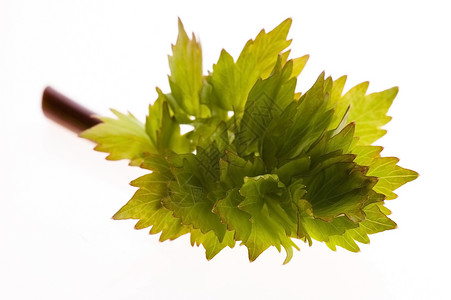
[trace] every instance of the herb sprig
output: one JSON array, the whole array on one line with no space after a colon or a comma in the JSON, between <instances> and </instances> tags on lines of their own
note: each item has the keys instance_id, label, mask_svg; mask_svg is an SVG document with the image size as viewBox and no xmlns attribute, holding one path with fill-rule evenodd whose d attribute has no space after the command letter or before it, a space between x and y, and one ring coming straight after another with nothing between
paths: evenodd
<instances>
[{"instance_id":1,"label":"herb sprig","mask_svg":"<svg viewBox=\"0 0 451 300\"><path fill-rule=\"evenodd\" d=\"M286 39L292 20L287 19L270 32L261 31L254 40L249 40L236 61L224 49L209 75L203 74L201 45L195 36L189 39L179 19L179 35L169 60L171 74L169 78L171 92L165 93L158 89L158 98L149 108L149 114L144 125L131 114L123 114L114 110L115 118L101 118L102 123L84 132L80 135L97 143L96 150L109 153L107 160L129 159L131 164L152 171L130 183L138 189L130 201L114 215L114 219L137 219L136 229L150 228L150 234L161 233L159 241L172 240L189 232L192 245L204 245L207 259L211 259L225 247L233 247L237 241L248 248L250 262L254 260L269 247L284 248L287 254L285 264L292 258L293 248L299 249L292 239L298 239L311 244L313 239L323 242L334 251L337 245L353 252L359 251L358 243L369 243L368 235L395 228L396 224L387 216L391 213L384 205L384 201L398 197L392 191L415 178L418 174L397 165L398 158L381 156L382 147L371 145L386 133L381 127L390 120L387 112L398 91L396 87L378 93L366 94L368 83L362 83L343 94L346 76L333 80L322 73L312 87L303 94L296 92L297 78L306 64L308 56L290 59L288 47L291 41ZM192 125L193 130L184 134L180 133L180 124Z\"/></svg>"}]
</instances>

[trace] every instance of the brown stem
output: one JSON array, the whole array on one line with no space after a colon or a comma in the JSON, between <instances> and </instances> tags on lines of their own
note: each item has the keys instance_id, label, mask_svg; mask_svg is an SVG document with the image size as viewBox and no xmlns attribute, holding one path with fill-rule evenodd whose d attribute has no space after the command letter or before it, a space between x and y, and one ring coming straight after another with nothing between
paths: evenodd
<instances>
[{"instance_id":1,"label":"brown stem","mask_svg":"<svg viewBox=\"0 0 451 300\"><path fill-rule=\"evenodd\" d=\"M45 115L50 119L78 134L79 133L102 122L95 117L96 114L65 96L50 87L46 87L43 93L42 102L42 108Z\"/></svg>"}]
</instances>

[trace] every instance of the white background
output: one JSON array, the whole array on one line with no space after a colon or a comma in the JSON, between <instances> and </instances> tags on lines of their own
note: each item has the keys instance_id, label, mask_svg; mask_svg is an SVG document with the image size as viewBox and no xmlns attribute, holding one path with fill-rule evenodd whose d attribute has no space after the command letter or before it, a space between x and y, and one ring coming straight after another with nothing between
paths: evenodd
<instances>
[{"instance_id":1,"label":"white background","mask_svg":"<svg viewBox=\"0 0 451 300\"><path fill-rule=\"evenodd\" d=\"M449 157L451 56L450 36L451 22L447 1L245 1L126 1L0 1L0 299L280 299L290 297L297 299L442 299L449 297L450 205ZM40 109L40 97L45 86L50 85L102 115L109 115L109 107L132 112L143 120L148 104L156 98L155 85L167 91L167 55L176 39L178 15L182 18L188 32L194 31L202 40L205 70L210 70L223 47L236 58L247 39L255 37L261 28L271 29L288 17L294 18L290 34L293 56L312 55L298 83L298 91L305 91L323 70L334 78L349 74L347 88L363 81L370 80L370 93L397 85L401 89L389 113L394 119L385 127L389 133L377 143L385 147L383 155L400 157L402 166L419 171L421 178L397 190L399 198L387 204L400 228L372 236L370 245L361 245L361 253L355 254L339 249L336 253L316 241L312 247L300 243L301 250L288 265L282 266L284 255L271 248L254 263L248 263L246 248L238 246L223 251L210 262L206 261L202 248L191 248L187 236L172 242L159 243L158 236L149 236L146 230L134 231L134 221L114 221L110 218L135 192L127 183L142 174L141 170L129 167L126 162L105 162L104 154L92 151L93 145L44 118Z\"/></svg>"}]
</instances>

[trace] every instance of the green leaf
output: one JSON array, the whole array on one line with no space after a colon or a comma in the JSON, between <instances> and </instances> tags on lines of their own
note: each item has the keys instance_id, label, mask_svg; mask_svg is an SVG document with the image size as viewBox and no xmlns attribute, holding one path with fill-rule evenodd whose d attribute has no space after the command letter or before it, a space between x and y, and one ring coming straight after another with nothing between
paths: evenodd
<instances>
[{"instance_id":1,"label":"green leaf","mask_svg":"<svg viewBox=\"0 0 451 300\"><path fill-rule=\"evenodd\" d=\"M217 202L213 208L213 212L217 214L220 218L223 223L226 224L228 230L234 232L234 239L238 241L244 241L248 240L252 230L252 224L250 221L250 215L246 212L238 208L238 206L243 200L243 196L239 193L239 189L235 188L228 191L226 196L222 199Z\"/></svg>"},{"instance_id":2,"label":"green leaf","mask_svg":"<svg viewBox=\"0 0 451 300\"><path fill-rule=\"evenodd\" d=\"M352 252L358 252L361 250L350 235L344 234L346 235L338 236L331 236L327 242L326 243L327 246L331 249L335 251L336 247L334 246L339 246Z\"/></svg>"},{"instance_id":3,"label":"green leaf","mask_svg":"<svg viewBox=\"0 0 451 300\"><path fill-rule=\"evenodd\" d=\"M346 111L353 103L358 102L356 103L363 102L360 100L364 99L369 84L368 82L364 82L350 89L346 94L342 95L343 91L347 78L346 76L342 76L333 83L333 87L331 93L330 103L329 105L334 108L335 112L330 125L330 129L336 128L340 122L342 117ZM353 105L351 109L354 110L355 106Z\"/></svg>"},{"instance_id":4,"label":"green leaf","mask_svg":"<svg viewBox=\"0 0 451 300\"><path fill-rule=\"evenodd\" d=\"M359 143L368 145L377 140L385 134L387 131L379 128L389 122L392 119L386 115L388 110L392 103L398 92L398 87L392 88L382 92L374 93L367 95L362 99L352 99L349 117L350 121L356 122L356 135L360 137Z\"/></svg>"},{"instance_id":5,"label":"green leaf","mask_svg":"<svg viewBox=\"0 0 451 300\"><path fill-rule=\"evenodd\" d=\"M189 232L189 227L182 225L181 220L174 217L171 211L163 207L161 202L165 198L169 196L167 185L169 178L157 173L152 173L143 176L133 181L132 185L139 188L131 200L112 217L117 220L126 219L137 219L139 220L135 227L137 229L142 229L151 226L150 234L157 234L161 231L160 242L168 239L172 240L184 234Z\"/></svg>"},{"instance_id":6,"label":"green leaf","mask_svg":"<svg viewBox=\"0 0 451 300\"><path fill-rule=\"evenodd\" d=\"M188 139L180 134L180 128L179 124L175 119L175 117L171 116L166 96L158 88L157 91L159 96L153 105L149 105L149 114L145 122L146 132L160 153L171 151L182 154L190 151L190 144Z\"/></svg>"},{"instance_id":7,"label":"green leaf","mask_svg":"<svg viewBox=\"0 0 451 300\"><path fill-rule=\"evenodd\" d=\"M284 264L290 260L293 254L293 247L298 248L296 244L291 240L290 236L294 235L297 231L297 223L295 211L287 212L284 208L290 207L290 198L285 186L281 183L276 175L265 174L261 176L245 178L245 182L241 188L239 193L243 196L243 200L237 207L251 215L249 220L252 224L252 228L248 238L242 242L249 248L249 258L252 262L265 250L270 246L275 246L280 252L280 247L283 246L287 254Z\"/></svg>"},{"instance_id":8,"label":"green leaf","mask_svg":"<svg viewBox=\"0 0 451 300\"><path fill-rule=\"evenodd\" d=\"M266 34L264 30L260 32L254 41L249 40L240 55L236 63L230 55L224 50L222 50L218 63L213 66L213 71L208 80L213 87L214 102L218 106L225 110L232 111L240 111L244 108L245 102L252 87L258 79L267 77L273 68L277 60L278 56L292 42L286 40L287 35L291 24L291 19L287 19L272 31ZM303 63L299 62L300 66Z\"/></svg>"},{"instance_id":9,"label":"green leaf","mask_svg":"<svg viewBox=\"0 0 451 300\"><path fill-rule=\"evenodd\" d=\"M208 148L214 143L218 150L222 151L225 149L230 147L230 135L233 129L225 121L215 118L211 118L207 120L197 121L193 122L194 128L196 128L185 136L191 140L194 145L197 145L203 148Z\"/></svg>"},{"instance_id":10,"label":"green leaf","mask_svg":"<svg viewBox=\"0 0 451 300\"><path fill-rule=\"evenodd\" d=\"M202 234L201 230L191 230L191 246L197 245L198 247L201 243L206 251L206 256L207 260L211 260L215 256L223 249L228 246L228 247L233 248L235 244L235 241L233 237L233 232L227 231L221 243L216 236L212 230L206 234Z\"/></svg>"},{"instance_id":11,"label":"green leaf","mask_svg":"<svg viewBox=\"0 0 451 300\"><path fill-rule=\"evenodd\" d=\"M293 59L293 67L292 71L291 78L297 78L300 74L304 68L309 58L309 55L304 55L304 56L297 58Z\"/></svg>"},{"instance_id":12,"label":"green leaf","mask_svg":"<svg viewBox=\"0 0 451 300\"><path fill-rule=\"evenodd\" d=\"M366 217L363 222L359 223L359 227L351 229L345 232L345 234L340 234L332 236L326 243L328 247L335 251L337 245L353 252L358 252L359 248L353 240L368 244L370 241L367 234L372 234L396 228L398 226L382 212L380 208L382 204L376 203L365 207L364 210Z\"/></svg>"},{"instance_id":13,"label":"green leaf","mask_svg":"<svg viewBox=\"0 0 451 300\"><path fill-rule=\"evenodd\" d=\"M369 169L367 174L378 178L378 181L374 188L375 191L385 195L388 200L394 199L398 196L393 191L408 182L412 181L418 177L418 173L414 171L397 166L399 159L395 157L380 157L381 147L369 146L357 146L352 151L358 155L356 160L359 164L368 166Z\"/></svg>"},{"instance_id":14,"label":"green leaf","mask_svg":"<svg viewBox=\"0 0 451 300\"><path fill-rule=\"evenodd\" d=\"M312 218L303 218L302 221L304 227L310 236L316 240L323 242L328 242L332 236L338 235L342 235L349 229L359 226L345 217L338 217L329 222L324 221L320 219Z\"/></svg>"},{"instance_id":15,"label":"green leaf","mask_svg":"<svg viewBox=\"0 0 451 300\"><path fill-rule=\"evenodd\" d=\"M380 154L383 149L382 147L378 146L357 146L352 149L352 154L353 152L356 156L355 160L358 164L366 166L370 166L374 160L376 158L380 157Z\"/></svg>"},{"instance_id":16,"label":"green leaf","mask_svg":"<svg viewBox=\"0 0 451 300\"><path fill-rule=\"evenodd\" d=\"M418 173L401 167L397 165L400 159L393 157L378 157L372 161L369 168L368 175L377 177L380 179L374 187L374 191L386 195L388 200L395 199L397 196L393 191L408 182L412 181L418 177Z\"/></svg>"},{"instance_id":17,"label":"green leaf","mask_svg":"<svg viewBox=\"0 0 451 300\"><path fill-rule=\"evenodd\" d=\"M183 224L191 226L196 229L200 229L203 233L207 233L211 230L213 230L221 242L226 232L226 226L220 222L220 219L212 211L214 205L217 200L215 195L211 193L213 186L215 177L220 175L216 173L215 162L207 159L203 159L191 154L178 157L174 156L168 158L170 167L174 178L168 185L170 190L170 196L163 200L163 205L172 211L176 217L180 218Z\"/></svg>"},{"instance_id":18,"label":"green leaf","mask_svg":"<svg viewBox=\"0 0 451 300\"><path fill-rule=\"evenodd\" d=\"M288 215L285 209L291 205L289 196L282 183L278 179L276 175L267 175L252 177L246 177L245 182L240 190L234 189L229 192L225 198L216 203L214 210L227 225L229 230L235 231L235 239L240 241L248 248L249 258L253 262L260 254L270 246L274 246L280 251L282 245L285 249L287 254L284 264L290 260L293 254L293 247L298 249L289 236L296 235L297 227L295 211L292 211L292 216Z\"/></svg>"},{"instance_id":19,"label":"green leaf","mask_svg":"<svg viewBox=\"0 0 451 300\"><path fill-rule=\"evenodd\" d=\"M373 177L369 177L365 175L366 169L359 167L354 162L339 161L323 167L319 166L312 176L306 177L304 181L307 191L306 198L312 205L313 211L315 216L326 221L331 221L336 217L343 214L355 222L362 221L365 217L362 210L369 197L370 192L378 180Z\"/></svg>"},{"instance_id":20,"label":"green leaf","mask_svg":"<svg viewBox=\"0 0 451 300\"><path fill-rule=\"evenodd\" d=\"M359 229L365 230L366 234L372 234L380 232L387 230L394 229L397 227L396 223L387 217L381 210L381 204L376 203L367 206L364 210L365 214L366 214L366 218L363 222L359 224Z\"/></svg>"},{"instance_id":21,"label":"green leaf","mask_svg":"<svg viewBox=\"0 0 451 300\"><path fill-rule=\"evenodd\" d=\"M223 185L228 189L239 188L244 184L244 179L247 177L252 177L257 176L265 172L265 166L263 162L260 157L255 157L251 160L247 160L241 157L237 154L231 151L226 151L225 155L220 159L220 180Z\"/></svg>"},{"instance_id":22,"label":"green leaf","mask_svg":"<svg viewBox=\"0 0 451 300\"><path fill-rule=\"evenodd\" d=\"M130 160L130 165L136 166L142 164L142 153L154 153L157 151L154 144L146 133L144 125L131 114L123 114L115 110L111 111L116 115L117 119L105 117L100 117L101 123L81 133L80 136L95 142L97 145L94 149L101 152L109 153L106 159L113 160L117 160L126 159Z\"/></svg>"},{"instance_id":23,"label":"green leaf","mask_svg":"<svg viewBox=\"0 0 451 300\"><path fill-rule=\"evenodd\" d=\"M280 63L276 66L272 75L268 78L264 80L258 80L250 92L236 135L235 144L241 156L245 156L257 151L272 121L279 118L285 108L293 101L296 83L296 79L291 77L293 66L293 62L291 61L286 63L282 70Z\"/></svg>"},{"instance_id":24,"label":"green leaf","mask_svg":"<svg viewBox=\"0 0 451 300\"><path fill-rule=\"evenodd\" d=\"M274 174L276 174L284 184L289 185L294 181L300 176L304 175L309 174L311 165L311 156L302 156L300 157L289 161L283 165L279 168L274 169Z\"/></svg>"},{"instance_id":25,"label":"green leaf","mask_svg":"<svg viewBox=\"0 0 451 300\"><path fill-rule=\"evenodd\" d=\"M311 157L312 165L315 166L319 163L331 157L349 153L348 151L354 141L355 123L350 123L339 132L338 134L334 135L329 134L324 136L308 151L308 155Z\"/></svg>"},{"instance_id":26,"label":"green leaf","mask_svg":"<svg viewBox=\"0 0 451 300\"><path fill-rule=\"evenodd\" d=\"M185 31L181 21L179 18L178 23L179 33L176 44L172 46L173 55L168 57L171 74L169 77L169 81L173 97L180 108L189 115L196 116L200 116L200 112L201 112L199 95L201 91L203 83L202 54L201 47L194 34L192 35L192 39L189 38Z\"/></svg>"},{"instance_id":27,"label":"green leaf","mask_svg":"<svg viewBox=\"0 0 451 300\"><path fill-rule=\"evenodd\" d=\"M391 117L387 116L387 112L398 92L398 88L394 87L381 92L374 93L366 95L369 83L367 82L362 83L349 90L344 96L340 96L347 77L342 77L333 84L337 87L332 91L331 103L334 107L336 112L330 128L338 125L339 120L349 106L350 108L348 122L356 122L356 135L360 138L359 145L370 145L387 133L381 127L390 121Z\"/></svg>"},{"instance_id":28,"label":"green leaf","mask_svg":"<svg viewBox=\"0 0 451 300\"><path fill-rule=\"evenodd\" d=\"M320 139L327 128L331 119L333 112L327 106L328 95L330 88L328 81L324 79L324 74L321 74L316 82L313 86L307 93L303 95L299 101L293 101L283 112L278 122L274 122L269 129L270 133L265 135L262 147L262 155L265 161L270 165L281 165L288 160L292 159L306 151L316 142Z\"/></svg>"}]
</instances>

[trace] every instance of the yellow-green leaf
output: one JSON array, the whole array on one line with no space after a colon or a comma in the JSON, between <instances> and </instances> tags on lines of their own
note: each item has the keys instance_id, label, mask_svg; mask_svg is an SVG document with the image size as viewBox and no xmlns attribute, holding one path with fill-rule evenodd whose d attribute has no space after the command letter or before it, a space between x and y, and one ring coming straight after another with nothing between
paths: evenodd
<instances>
[{"instance_id":1,"label":"yellow-green leaf","mask_svg":"<svg viewBox=\"0 0 451 300\"><path fill-rule=\"evenodd\" d=\"M142 155L144 153L155 153L156 151L155 145L145 131L144 125L131 114L123 114L115 110L111 110L118 118L100 117L101 123L85 131L80 134L81 137L88 139L97 143L95 150L108 153L107 159L112 160L117 160L126 159L130 160L130 165L138 165L143 162Z\"/></svg>"}]
</instances>

